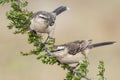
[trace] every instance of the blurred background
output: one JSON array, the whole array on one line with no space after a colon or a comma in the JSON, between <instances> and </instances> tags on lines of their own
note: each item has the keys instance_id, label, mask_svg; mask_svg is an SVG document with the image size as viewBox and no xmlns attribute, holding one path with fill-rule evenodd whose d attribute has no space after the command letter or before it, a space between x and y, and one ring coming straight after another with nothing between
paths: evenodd
<instances>
[{"instance_id":1,"label":"blurred background","mask_svg":"<svg viewBox=\"0 0 120 80\"><path fill-rule=\"evenodd\" d=\"M120 41L120 1L118 0L28 0L29 4L27 8L29 10L35 12L40 10L44 10L51 11L57 7L61 5L65 5L69 7L71 9L70 10L63 13L57 17L56 24L55 23L56 27L54 34L55 39L56 37L56 44L60 44L71 41L78 40L88 39L92 39L95 44L95 42L110 41L117 41L117 44L112 45L94 49L91 52L88 56L90 64L89 67L89 72L88 76L93 80L97 80L97 67L98 63L100 60L104 60L106 70L105 75L108 80L119 80L120 78ZM17 35L11 34L15 31L13 30L8 30L7 26L9 22L6 18L5 14L10 8L7 3L6 5L2 6L0 4L0 57L0 80L63 80L65 77L66 71L62 69L58 66L56 65L52 65L54 66L42 64L42 62L38 60L36 60L36 56L29 56L23 57L25 56L20 55L20 51L24 51L26 52L33 48L32 47L32 46L28 44L27 39L27 35Z\"/></svg>"}]
</instances>

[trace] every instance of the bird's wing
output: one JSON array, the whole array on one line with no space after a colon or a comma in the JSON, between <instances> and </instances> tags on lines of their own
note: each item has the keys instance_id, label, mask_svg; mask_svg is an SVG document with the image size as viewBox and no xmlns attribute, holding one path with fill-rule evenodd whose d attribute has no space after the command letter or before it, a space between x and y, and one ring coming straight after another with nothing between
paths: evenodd
<instances>
[{"instance_id":1,"label":"bird's wing","mask_svg":"<svg viewBox=\"0 0 120 80\"><path fill-rule=\"evenodd\" d=\"M53 52L59 51L63 50L67 48L68 49L68 53L71 55L74 55L84 50L91 44L91 40L83 40L79 41L81 40L77 40L75 41L66 43L66 44L59 45L55 45L52 51ZM58 49L58 47L59 47L59 48Z\"/></svg>"},{"instance_id":2,"label":"bird's wing","mask_svg":"<svg viewBox=\"0 0 120 80\"><path fill-rule=\"evenodd\" d=\"M69 54L74 55L86 49L91 43L91 41L89 40L83 40L79 41L80 40L72 42L66 44L67 49L68 47L68 52Z\"/></svg>"}]
</instances>

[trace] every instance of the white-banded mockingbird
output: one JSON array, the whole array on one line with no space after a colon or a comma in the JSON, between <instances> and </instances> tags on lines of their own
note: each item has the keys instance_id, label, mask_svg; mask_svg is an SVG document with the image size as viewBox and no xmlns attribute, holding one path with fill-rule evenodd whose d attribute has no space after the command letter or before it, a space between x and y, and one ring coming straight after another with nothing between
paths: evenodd
<instances>
[{"instance_id":1,"label":"white-banded mockingbird","mask_svg":"<svg viewBox=\"0 0 120 80\"><path fill-rule=\"evenodd\" d=\"M92 44L92 40L80 40L82 41L78 40L77 41L69 42L65 44L59 45L55 45L53 48L53 50L49 51L47 48L45 49L47 53L53 56L61 63L67 64L71 64L78 63L78 64L82 61L83 57L83 54L87 55L89 52L89 50L94 48L108 45L115 43L115 41L111 41L98 43Z\"/></svg>"},{"instance_id":2,"label":"white-banded mockingbird","mask_svg":"<svg viewBox=\"0 0 120 80\"><path fill-rule=\"evenodd\" d=\"M51 37L51 36L54 31L55 26L54 25L56 18L56 16L69 9L68 7L64 6L59 6L59 7L52 11L53 12L43 11L39 11L33 14L31 21L31 23L30 28L29 26L30 31L34 31L36 33L41 33L39 34L43 33L47 33L48 35L47 39L46 40L50 37Z\"/></svg>"}]
</instances>

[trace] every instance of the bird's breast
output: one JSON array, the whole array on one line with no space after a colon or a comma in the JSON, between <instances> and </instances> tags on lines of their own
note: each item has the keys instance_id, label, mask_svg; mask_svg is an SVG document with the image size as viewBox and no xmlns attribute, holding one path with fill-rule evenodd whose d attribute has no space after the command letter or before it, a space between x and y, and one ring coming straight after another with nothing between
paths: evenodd
<instances>
[{"instance_id":1,"label":"bird's breast","mask_svg":"<svg viewBox=\"0 0 120 80\"><path fill-rule=\"evenodd\" d=\"M35 19L31 20L31 24L30 27L33 31L34 30L39 33L47 33L47 28L49 27L48 22L41 19L37 20L33 20Z\"/></svg>"},{"instance_id":2,"label":"bird's breast","mask_svg":"<svg viewBox=\"0 0 120 80\"><path fill-rule=\"evenodd\" d=\"M77 53L79 54L73 55L68 54L61 58L58 58L58 60L62 63L68 64L72 64L81 62L82 58L83 60L83 55L81 53Z\"/></svg>"},{"instance_id":3,"label":"bird's breast","mask_svg":"<svg viewBox=\"0 0 120 80\"><path fill-rule=\"evenodd\" d=\"M58 60L62 63L68 64L72 64L81 62L81 61L83 58L83 54L79 53L78 53L75 55L73 55L69 54L67 49L63 50L65 51L58 51L52 54L53 56L57 58L57 60Z\"/></svg>"}]
</instances>

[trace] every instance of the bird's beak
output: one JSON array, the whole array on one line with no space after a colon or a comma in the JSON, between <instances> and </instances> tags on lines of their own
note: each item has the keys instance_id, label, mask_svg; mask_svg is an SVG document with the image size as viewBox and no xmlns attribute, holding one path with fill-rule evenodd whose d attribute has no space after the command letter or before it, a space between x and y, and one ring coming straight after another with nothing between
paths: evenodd
<instances>
[{"instance_id":1,"label":"bird's beak","mask_svg":"<svg viewBox=\"0 0 120 80\"><path fill-rule=\"evenodd\" d=\"M50 26L53 26L55 22L54 20L50 18L49 22Z\"/></svg>"}]
</instances>

